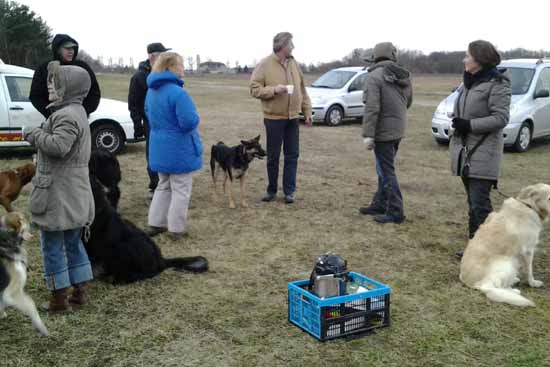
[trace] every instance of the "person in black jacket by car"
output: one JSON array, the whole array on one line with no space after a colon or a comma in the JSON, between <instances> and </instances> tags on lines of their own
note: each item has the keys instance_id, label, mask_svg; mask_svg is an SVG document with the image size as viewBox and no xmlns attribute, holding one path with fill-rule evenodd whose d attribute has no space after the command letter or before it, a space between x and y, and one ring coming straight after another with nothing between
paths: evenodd
<instances>
[{"instance_id":1,"label":"person in black jacket by car","mask_svg":"<svg viewBox=\"0 0 550 367\"><path fill-rule=\"evenodd\" d=\"M145 136L146 140L146 158L148 162L149 148L149 123L146 115L144 111L144 105L148 87L146 81L158 56L163 52L171 50L164 47L162 43L152 43L147 46L148 59L140 63L137 71L133 76L130 82L128 98L128 106L134 126L134 138L139 138ZM151 171L148 164L147 168L149 176L149 188L150 196L154 192L159 180L157 172Z\"/></svg>"},{"instance_id":2,"label":"person in black jacket by car","mask_svg":"<svg viewBox=\"0 0 550 367\"><path fill-rule=\"evenodd\" d=\"M57 34L52 41L53 60L48 61L38 67L35 71L31 86L29 98L33 106L47 119L54 111L47 108L50 104L47 84L48 66L50 61L59 61L61 65L72 65L81 67L87 71L91 80L91 86L89 91L83 102L83 106L88 116L98 108L101 97L100 89L94 72L86 62L77 59L79 48L78 42L66 34Z\"/></svg>"}]
</instances>

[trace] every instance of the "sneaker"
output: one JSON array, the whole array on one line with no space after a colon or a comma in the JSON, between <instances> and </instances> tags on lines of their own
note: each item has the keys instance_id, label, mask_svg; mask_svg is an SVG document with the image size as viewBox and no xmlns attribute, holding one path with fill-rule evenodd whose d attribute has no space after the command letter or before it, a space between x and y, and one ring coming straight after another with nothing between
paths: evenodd
<instances>
[{"instance_id":1,"label":"sneaker","mask_svg":"<svg viewBox=\"0 0 550 367\"><path fill-rule=\"evenodd\" d=\"M276 200L276 196L275 194L267 193L262 199L263 202L272 202Z\"/></svg>"},{"instance_id":2,"label":"sneaker","mask_svg":"<svg viewBox=\"0 0 550 367\"><path fill-rule=\"evenodd\" d=\"M150 226L146 229L145 228L145 233L150 237L154 237L158 235L167 231L167 229L162 227L158 227Z\"/></svg>"},{"instance_id":3,"label":"sneaker","mask_svg":"<svg viewBox=\"0 0 550 367\"><path fill-rule=\"evenodd\" d=\"M295 197L292 193L292 195L285 195L285 203L288 204L293 204L295 201Z\"/></svg>"},{"instance_id":4,"label":"sneaker","mask_svg":"<svg viewBox=\"0 0 550 367\"><path fill-rule=\"evenodd\" d=\"M383 215L385 214L385 210L379 207L378 207L371 205L367 207L361 207L359 210L360 213L364 215L369 215L374 216L379 215Z\"/></svg>"},{"instance_id":5,"label":"sneaker","mask_svg":"<svg viewBox=\"0 0 550 367\"><path fill-rule=\"evenodd\" d=\"M395 217L391 215L385 215L378 215L374 217L374 219L377 223L382 224L386 224L390 223L399 224L403 223L405 220L405 216L399 217Z\"/></svg>"},{"instance_id":6,"label":"sneaker","mask_svg":"<svg viewBox=\"0 0 550 367\"><path fill-rule=\"evenodd\" d=\"M148 199L151 200L153 199L154 195L154 190L149 190L148 193Z\"/></svg>"},{"instance_id":7,"label":"sneaker","mask_svg":"<svg viewBox=\"0 0 550 367\"><path fill-rule=\"evenodd\" d=\"M188 233L186 232L169 232L169 238L173 241L178 241L183 239L189 237Z\"/></svg>"}]
</instances>

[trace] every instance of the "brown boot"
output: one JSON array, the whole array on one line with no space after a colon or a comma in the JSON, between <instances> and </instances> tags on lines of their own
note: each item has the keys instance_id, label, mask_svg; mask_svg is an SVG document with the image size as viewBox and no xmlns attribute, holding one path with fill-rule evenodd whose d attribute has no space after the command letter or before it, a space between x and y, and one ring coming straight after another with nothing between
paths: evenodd
<instances>
[{"instance_id":1,"label":"brown boot","mask_svg":"<svg viewBox=\"0 0 550 367\"><path fill-rule=\"evenodd\" d=\"M62 289L54 290L51 293L51 297L50 301L41 305L41 309L47 312L52 313L61 313L66 312L71 310L71 309L68 303L67 296L67 288Z\"/></svg>"},{"instance_id":2,"label":"brown boot","mask_svg":"<svg viewBox=\"0 0 550 367\"><path fill-rule=\"evenodd\" d=\"M74 306L82 306L88 303L87 291L89 287L89 285L85 282L73 285L73 290L72 294L69 298L69 303Z\"/></svg>"}]
</instances>

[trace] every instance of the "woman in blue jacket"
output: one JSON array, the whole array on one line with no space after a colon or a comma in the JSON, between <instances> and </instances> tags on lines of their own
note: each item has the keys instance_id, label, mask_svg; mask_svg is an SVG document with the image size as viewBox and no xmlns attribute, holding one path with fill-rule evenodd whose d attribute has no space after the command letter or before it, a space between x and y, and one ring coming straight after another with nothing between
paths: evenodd
<instances>
[{"instance_id":1,"label":"woman in blue jacket","mask_svg":"<svg viewBox=\"0 0 550 367\"><path fill-rule=\"evenodd\" d=\"M150 123L150 136L149 163L152 170L159 173L159 183L155 191L149 211L148 220L149 227L148 234L154 236L168 230L172 236L174 240L181 239L186 229L188 207L192 188L192 173L202 168L202 155L203 149L198 127L200 119L192 99L183 87L184 83L182 79L184 75L183 59L179 54L172 52L165 52L160 55L147 79L148 89L145 104L145 110Z\"/></svg>"}]
</instances>

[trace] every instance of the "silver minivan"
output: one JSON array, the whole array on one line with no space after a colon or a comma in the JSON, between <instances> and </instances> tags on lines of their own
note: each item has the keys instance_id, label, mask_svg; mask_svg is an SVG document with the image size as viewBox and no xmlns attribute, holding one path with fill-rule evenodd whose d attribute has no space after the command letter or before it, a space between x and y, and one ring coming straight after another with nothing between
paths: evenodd
<instances>
[{"instance_id":1,"label":"silver minivan","mask_svg":"<svg viewBox=\"0 0 550 367\"><path fill-rule=\"evenodd\" d=\"M516 59L504 61L497 67L502 70L506 70L511 79L512 98L510 109L510 121L504 129L504 145L510 147L519 152L524 152L528 150L532 140L544 137L550 136L550 60L536 59ZM432 120L432 135L439 144L447 144L452 133L451 122L453 115L454 103L462 87L462 85L438 105Z\"/></svg>"},{"instance_id":2,"label":"silver minivan","mask_svg":"<svg viewBox=\"0 0 550 367\"><path fill-rule=\"evenodd\" d=\"M346 118L358 118L362 117L364 112L363 95L363 88L368 71L366 67L344 67L331 70L324 74L307 88L307 91L312 103L313 117L313 122L323 122L330 126L339 126Z\"/></svg>"}]
</instances>

